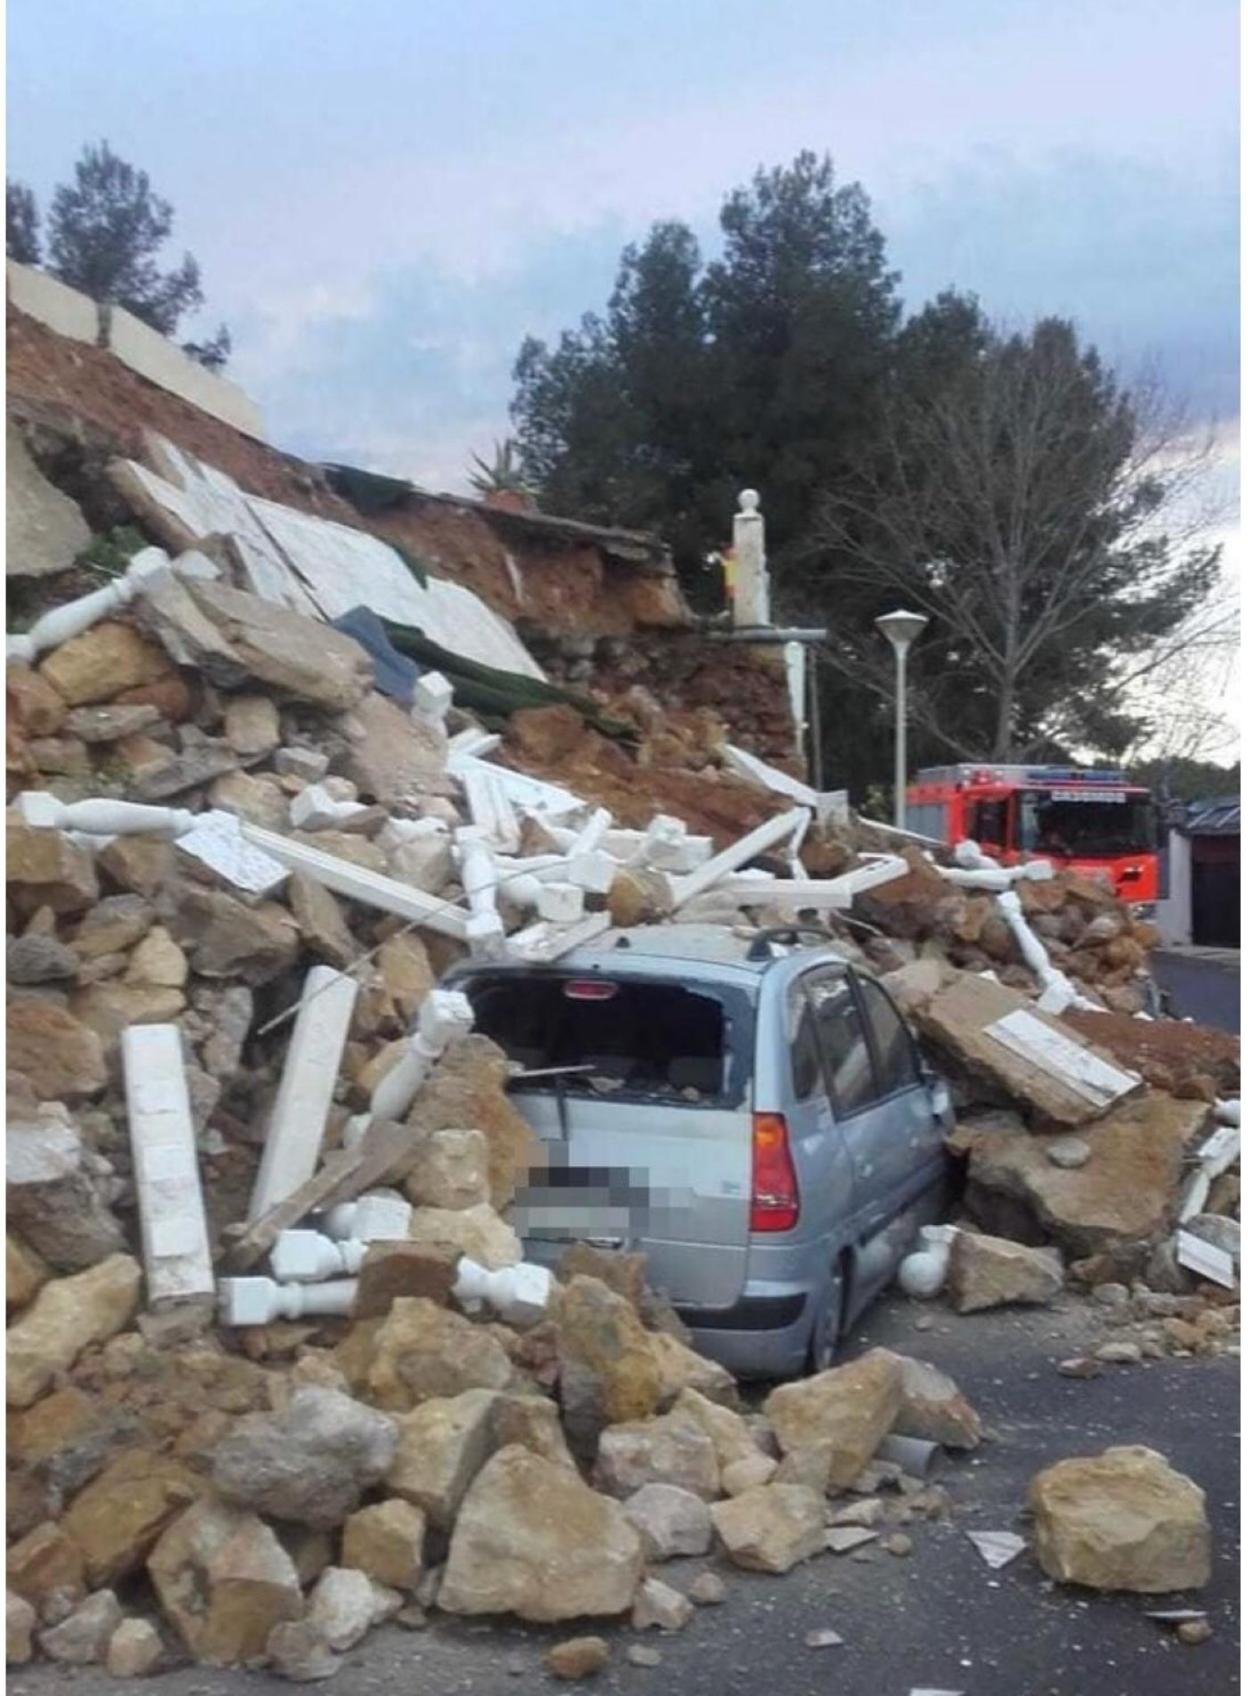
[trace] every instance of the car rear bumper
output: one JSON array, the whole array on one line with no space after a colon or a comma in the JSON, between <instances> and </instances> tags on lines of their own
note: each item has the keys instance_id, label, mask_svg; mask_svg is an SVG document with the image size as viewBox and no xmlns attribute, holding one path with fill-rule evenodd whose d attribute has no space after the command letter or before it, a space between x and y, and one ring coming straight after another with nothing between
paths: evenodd
<instances>
[{"instance_id":1,"label":"car rear bumper","mask_svg":"<svg viewBox=\"0 0 1248 1696\"><path fill-rule=\"evenodd\" d=\"M750 1284L732 1307L717 1310L682 1308L676 1309L691 1332L695 1349L739 1376L765 1378L790 1376L801 1370L806 1360L811 1326L810 1293L808 1289Z\"/></svg>"}]
</instances>

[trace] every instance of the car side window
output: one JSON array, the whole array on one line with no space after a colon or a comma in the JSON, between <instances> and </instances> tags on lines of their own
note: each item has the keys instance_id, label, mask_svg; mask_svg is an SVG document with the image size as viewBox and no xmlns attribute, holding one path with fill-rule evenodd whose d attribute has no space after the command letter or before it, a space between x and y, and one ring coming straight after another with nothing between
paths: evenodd
<instances>
[{"instance_id":1,"label":"car side window","mask_svg":"<svg viewBox=\"0 0 1248 1696\"><path fill-rule=\"evenodd\" d=\"M862 1013L848 977L839 975L810 982L808 988L820 1056L829 1092L838 1118L846 1118L868 1106L877 1094L870 1047Z\"/></svg>"},{"instance_id":2,"label":"car side window","mask_svg":"<svg viewBox=\"0 0 1248 1696\"><path fill-rule=\"evenodd\" d=\"M790 1055L793 1097L798 1101L809 1100L823 1086L816 1038L814 1013L802 980L789 988L786 1012L786 1030Z\"/></svg>"},{"instance_id":3,"label":"car side window","mask_svg":"<svg viewBox=\"0 0 1248 1696\"><path fill-rule=\"evenodd\" d=\"M914 1046L908 1030L887 994L878 983L865 978L859 978L858 985L873 1039L879 1074L879 1094L884 1098L920 1082Z\"/></svg>"}]
</instances>

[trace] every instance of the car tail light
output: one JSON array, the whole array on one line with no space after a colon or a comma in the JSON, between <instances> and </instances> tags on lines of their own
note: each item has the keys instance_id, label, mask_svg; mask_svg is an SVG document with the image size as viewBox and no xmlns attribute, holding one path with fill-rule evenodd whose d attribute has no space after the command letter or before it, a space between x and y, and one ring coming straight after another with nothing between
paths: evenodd
<instances>
[{"instance_id":1,"label":"car tail light","mask_svg":"<svg viewBox=\"0 0 1248 1696\"><path fill-rule=\"evenodd\" d=\"M753 1117L753 1164L750 1225L751 1232L774 1232L790 1230L797 1224L800 1208L797 1180L790 1149L787 1124L783 1116L775 1113L756 1113Z\"/></svg>"}]
</instances>

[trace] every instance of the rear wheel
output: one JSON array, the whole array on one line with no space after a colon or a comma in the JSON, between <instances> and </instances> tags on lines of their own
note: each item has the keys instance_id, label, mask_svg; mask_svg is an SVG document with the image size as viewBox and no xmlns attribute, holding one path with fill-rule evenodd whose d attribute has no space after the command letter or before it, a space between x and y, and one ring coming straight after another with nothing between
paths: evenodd
<instances>
[{"instance_id":1,"label":"rear wheel","mask_svg":"<svg viewBox=\"0 0 1248 1696\"><path fill-rule=\"evenodd\" d=\"M838 1261L831 1269L817 1310L809 1348L809 1368L812 1373L820 1373L833 1365L840 1339L844 1310L845 1288L843 1264Z\"/></svg>"}]
</instances>

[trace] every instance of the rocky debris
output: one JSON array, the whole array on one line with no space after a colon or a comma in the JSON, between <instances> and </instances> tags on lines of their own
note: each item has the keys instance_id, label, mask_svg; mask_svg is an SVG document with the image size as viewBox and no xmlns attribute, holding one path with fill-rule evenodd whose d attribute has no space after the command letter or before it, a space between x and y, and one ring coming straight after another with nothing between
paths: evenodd
<instances>
[{"instance_id":1,"label":"rocky debris","mask_svg":"<svg viewBox=\"0 0 1248 1696\"><path fill-rule=\"evenodd\" d=\"M783 1385L772 1391L763 1406L785 1457L799 1451L817 1454L824 1487L843 1488L858 1476L894 1423L902 1403L903 1373L901 1358L877 1348L856 1360L805 1380Z\"/></svg>"},{"instance_id":2,"label":"rocky debris","mask_svg":"<svg viewBox=\"0 0 1248 1696\"><path fill-rule=\"evenodd\" d=\"M1028 1491L1037 1560L1050 1577L1100 1590L1125 1590L1152 1594L1198 1588L1210 1581L1211 1535L1203 1491L1153 1450L1143 1446L1110 1447L1098 1456L1064 1459L1034 1477Z\"/></svg>"},{"instance_id":3,"label":"rocky debris","mask_svg":"<svg viewBox=\"0 0 1248 1696\"><path fill-rule=\"evenodd\" d=\"M590 1677L606 1665L610 1657L609 1644L600 1636L580 1636L552 1645L543 1658L543 1664L552 1676L569 1681Z\"/></svg>"},{"instance_id":4,"label":"rocky debris","mask_svg":"<svg viewBox=\"0 0 1248 1696\"><path fill-rule=\"evenodd\" d=\"M39 1633L39 1646L49 1658L68 1665L91 1665L105 1660L111 1639L122 1618L122 1610L115 1594L109 1589L96 1592L77 1605L69 1615L57 1625Z\"/></svg>"},{"instance_id":5,"label":"rocky debris","mask_svg":"<svg viewBox=\"0 0 1248 1696\"><path fill-rule=\"evenodd\" d=\"M467 1614L511 1612L527 1620L550 1621L622 1613L631 1605L643 1565L642 1541L620 1505L593 1491L567 1470L515 1446L508 1446L488 1460L465 1497L454 1526L445 1573L438 1594L438 1606L446 1612Z\"/></svg>"},{"instance_id":6,"label":"rocky debris","mask_svg":"<svg viewBox=\"0 0 1248 1696\"><path fill-rule=\"evenodd\" d=\"M407 1122L425 1133L473 1127L486 1139L490 1203L496 1210L505 1207L513 1198L517 1184L531 1167L542 1164L541 1149L532 1131L504 1090L510 1067L502 1050L487 1038L474 1032L450 1048L414 1099ZM464 1208L463 1201L426 1203L430 1206ZM410 1199L419 1203L422 1197L409 1191Z\"/></svg>"},{"instance_id":7,"label":"rocky debris","mask_svg":"<svg viewBox=\"0 0 1248 1696\"><path fill-rule=\"evenodd\" d=\"M418 1157L405 1182L405 1192L414 1204L449 1210L457 1210L490 1203L489 1144L480 1130L447 1128L431 1132L421 1138Z\"/></svg>"},{"instance_id":8,"label":"rocky debris","mask_svg":"<svg viewBox=\"0 0 1248 1696\"><path fill-rule=\"evenodd\" d=\"M519 1263L522 1258L521 1244L513 1228L487 1204L460 1209L416 1208L409 1224L409 1239L424 1245L442 1247L464 1255L490 1270L499 1270Z\"/></svg>"},{"instance_id":9,"label":"rocky debris","mask_svg":"<svg viewBox=\"0 0 1248 1696\"><path fill-rule=\"evenodd\" d=\"M329 1647L315 1623L308 1619L283 1621L274 1627L266 1641L265 1656L273 1672L294 1682L316 1682L333 1676L339 1668L340 1660Z\"/></svg>"},{"instance_id":10,"label":"rocky debris","mask_svg":"<svg viewBox=\"0 0 1248 1696\"><path fill-rule=\"evenodd\" d=\"M749 1570L782 1573L821 1550L824 1545L824 1509L821 1494L804 1485L774 1483L754 1487L731 1499L716 1503L710 1508L714 1529L731 1563Z\"/></svg>"},{"instance_id":11,"label":"rocky debris","mask_svg":"<svg viewBox=\"0 0 1248 1696\"><path fill-rule=\"evenodd\" d=\"M172 669L167 653L128 624L105 619L55 649L39 664L39 674L71 707L114 700L125 691L165 677Z\"/></svg>"},{"instance_id":12,"label":"rocky debris","mask_svg":"<svg viewBox=\"0 0 1248 1696\"><path fill-rule=\"evenodd\" d=\"M1052 1147L1069 1140L1032 1136L1024 1130L990 1128L979 1134L970 1120L963 1131L969 1149L966 1206L989 1230L1007 1220L1016 1226L1020 1216L1029 1223L1035 1241L1050 1239L1072 1256L1087 1256L1120 1244L1151 1238L1166 1230L1173 1221L1185 1152L1195 1143L1208 1115L1205 1104L1153 1092L1118 1105L1082 1134L1089 1156L1073 1167L1052 1161Z\"/></svg>"},{"instance_id":13,"label":"rocky debris","mask_svg":"<svg viewBox=\"0 0 1248 1696\"><path fill-rule=\"evenodd\" d=\"M1071 1082L1060 1054L1043 1066L1016 1051L992 1032L1003 1021L1023 1013L1049 1041L1059 1039L1108 1066L1123 1080L1118 1087L1124 1093L1140 1083L1116 1065L1111 1054L1098 1049L1074 1028L1041 1011L1019 991L977 975L963 974L930 1000L915 1008L917 1028L961 1071L983 1081L1054 1126L1080 1127L1107 1110L1113 1099Z\"/></svg>"},{"instance_id":14,"label":"rocky debris","mask_svg":"<svg viewBox=\"0 0 1248 1696\"><path fill-rule=\"evenodd\" d=\"M90 530L77 503L64 494L42 474L28 450L24 434L11 419L6 423L6 573L8 577L41 578L67 570L92 539Z\"/></svg>"},{"instance_id":15,"label":"rocky debris","mask_svg":"<svg viewBox=\"0 0 1248 1696\"><path fill-rule=\"evenodd\" d=\"M493 1414L496 1398L489 1390L469 1390L454 1398L427 1400L395 1421L399 1434L395 1455L385 1479L386 1488L424 1512L432 1525L444 1531L451 1529L468 1488L494 1449Z\"/></svg>"},{"instance_id":16,"label":"rocky debris","mask_svg":"<svg viewBox=\"0 0 1248 1696\"><path fill-rule=\"evenodd\" d=\"M393 1419L332 1389L309 1386L296 1390L284 1414L246 1414L216 1448L213 1465L213 1484L224 1500L316 1529L336 1527L358 1505L362 1492L385 1477L395 1459L399 1438Z\"/></svg>"},{"instance_id":17,"label":"rocky debris","mask_svg":"<svg viewBox=\"0 0 1248 1696\"><path fill-rule=\"evenodd\" d=\"M379 1606L384 1616L386 1602L376 1594L379 1587L363 1572L347 1567L329 1566L321 1573L308 1598L306 1620L331 1650L342 1653L361 1640L378 1618Z\"/></svg>"},{"instance_id":18,"label":"rocky debris","mask_svg":"<svg viewBox=\"0 0 1248 1696\"><path fill-rule=\"evenodd\" d=\"M1054 1250L1031 1247L1003 1238L960 1230L954 1239L949 1262L948 1285L950 1299L957 1313L968 1313L1012 1303L1045 1305L1053 1300L1063 1289L1063 1275L1060 1255Z\"/></svg>"},{"instance_id":19,"label":"rocky debris","mask_svg":"<svg viewBox=\"0 0 1248 1696\"><path fill-rule=\"evenodd\" d=\"M125 1450L76 1495L61 1520L62 1529L82 1553L87 1579L92 1586L115 1583L139 1568L165 1528L203 1492L204 1480L179 1459L140 1447Z\"/></svg>"},{"instance_id":20,"label":"rocky debris","mask_svg":"<svg viewBox=\"0 0 1248 1696\"><path fill-rule=\"evenodd\" d=\"M356 1319L384 1318L397 1299L423 1297L443 1307L450 1300L460 1254L457 1249L432 1242L410 1241L380 1241L370 1244L360 1270L353 1310Z\"/></svg>"},{"instance_id":21,"label":"rocky debris","mask_svg":"<svg viewBox=\"0 0 1248 1696\"><path fill-rule=\"evenodd\" d=\"M660 1562L679 1556L702 1555L710 1549L712 1538L712 1520L707 1502L699 1495L675 1485L659 1482L650 1482L643 1485L624 1502L625 1514L641 1535L647 1561Z\"/></svg>"}]
</instances>

